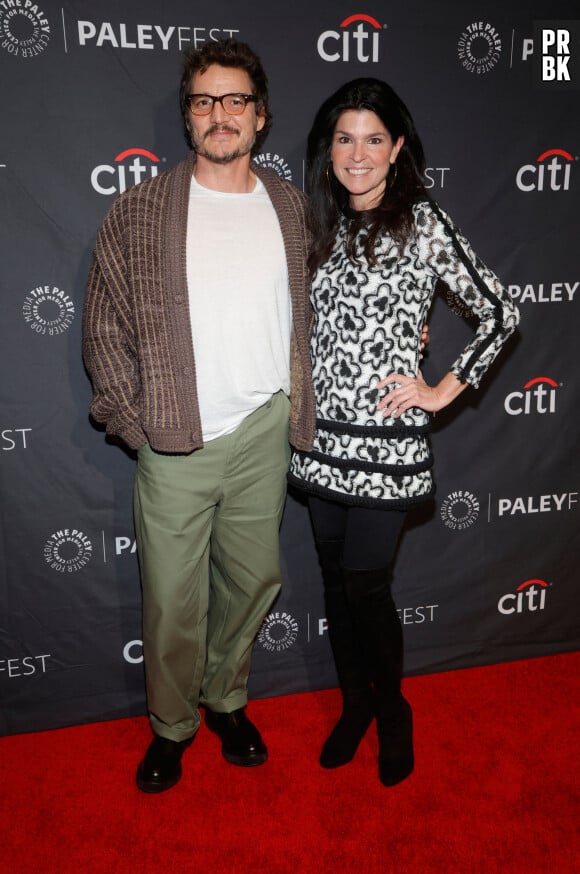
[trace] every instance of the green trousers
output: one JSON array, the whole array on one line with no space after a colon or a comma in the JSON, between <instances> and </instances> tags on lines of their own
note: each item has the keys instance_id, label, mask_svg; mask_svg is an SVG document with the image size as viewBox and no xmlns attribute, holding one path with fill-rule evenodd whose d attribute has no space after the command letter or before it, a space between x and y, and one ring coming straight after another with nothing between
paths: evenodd
<instances>
[{"instance_id":1,"label":"green trousers","mask_svg":"<svg viewBox=\"0 0 580 874\"><path fill-rule=\"evenodd\" d=\"M248 416L233 433L210 441L201 449L186 455L158 454L146 445L139 450L134 496L135 524L143 594L143 636L148 708L154 733L179 742L192 736L200 725L199 702L216 712L230 712L246 705L252 647L262 622L280 588L279 529L284 504L289 457L288 432L289 400L283 392L276 393L269 402Z\"/></svg>"}]
</instances>

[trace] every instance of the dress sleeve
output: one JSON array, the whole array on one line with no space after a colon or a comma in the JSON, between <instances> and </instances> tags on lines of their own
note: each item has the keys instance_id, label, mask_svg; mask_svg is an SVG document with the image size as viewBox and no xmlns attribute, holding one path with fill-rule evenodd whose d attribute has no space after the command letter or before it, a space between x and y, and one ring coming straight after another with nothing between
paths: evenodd
<instances>
[{"instance_id":1,"label":"dress sleeve","mask_svg":"<svg viewBox=\"0 0 580 874\"><path fill-rule=\"evenodd\" d=\"M468 242L451 220L435 202L429 201L417 205L416 222L420 257L435 277L444 281L447 285L463 302L479 321L475 336L449 369L462 382L478 387L482 377L495 359L508 338L514 331L519 322L519 313L510 296L497 277L477 256Z\"/></svg>"},{"instance_id":2,"label":"dress sleeve","mask_svg":"<svg viewBox=\"0 0 580 874\"><path fill-rule=\"evenodd\" d=\"M95 420L106 424L107 433L119 437L134 450L148 441L140 423L141 385L126 277L122 225L118 212L113 208L107 217L99 233L88 280L83 310L83 359L93 385L93 397L90 410Z\"/></svg>"}]
</instances>

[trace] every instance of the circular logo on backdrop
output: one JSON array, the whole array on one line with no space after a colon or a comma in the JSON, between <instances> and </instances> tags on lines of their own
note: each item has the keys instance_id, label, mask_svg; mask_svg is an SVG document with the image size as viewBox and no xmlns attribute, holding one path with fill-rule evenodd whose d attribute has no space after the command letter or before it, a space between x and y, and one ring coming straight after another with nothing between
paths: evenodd
<instances>
[{"instance_id":1,"label":"circular logo on backdrop","mask_svg":"<svg viewBox=\"0 0 580 874\"><path fill-rule=\"evenodd\" d=\"M50 38L50 28L48 20L38 5L28 0L6 0L0 4L0 46L11 55L28 58L33 57L41 53L48 45Z\"/></svg>"},{"instance_id":2,"label":"circular logo on backdrop","mask_svg":"<svg viewBox=\"0 0 580 874\"><path fill-rule=\"evenodd\" d=\"M40 334L56 335L64 333L74 321L75 309L73 301L59 287L41 286L29 292L24 301L23 308L23 317L32 330Z\"/></svg>"},{"instance_id":3,"label":"circular logo on backdrop","mask_svg":"<svg viewBox=\"0 0 580 874\"><path fill-rule=\"evenodd\" d=\"M462 299L457 294L447 287L446 286L444 293L445 300L450 309L458 316L465 319L473 319L474 315L472 311Z\"/></svg>"},{"instance_id":4,"label":"circular logo on backdrop","mask_svg":"<svg viewBox=\"0 0 580 874\"><path fill-rule=\"evenodd\" d=\"M44 556L46 561L52 569L61 573L73 573L83 568L91 559L93 550L91 541L83 532L76 529L62 529L51 535L44 548Z\"/></svg>"},{"instance_id":5,"label":"circular logo on backdrop","mask_svg":"<svg viewBox=\"0 0 580 874\"><path fill-rule=\"evenodd\" d=\"M275 612L269 614L263 622L258 637L258 642L267 650L271 652L278 652L286 650L294 644L297 638L299 627L298 622L289 614L285 612Z\"/></svg>"},{"instance_id":6,"label":"circular logo on backdrop","mask_svg":"<svg viewBox=\"0 0 580 874\"><path fill-rule=\"evenodd\" d=\"M458 490L449 495L442 503L440 511L441 518L444 524L449 528L453 530L464 530L472 526L478 519L480 507L479 502L475 496L471 493L463 490Z\"/></svg>"},{"instance_id":7,"label":"circular logo on backdrop","mask_svg":"<svg viewBox=\"0 0 580 874\"><path fill-rule=\"evenodd\" d=\"M461 35L458 44L458 55L463 67L470 72L480 75L488 72L495 67L499 60L502 48L501 39L495 27L488 23L480 22L471 23Z\"/></svg>"},{"instance_id":8,"label":"circular logo on backdrop","mask_svg":"<svg viewBox=\"0 0 580 874\"><path fill-rule=\"evenodd\" d=\"M252 159L261 167L273 170L275 172L283 179L288 181L292 181L292 173L291 169L283 157L277 154L269 153L260 153Z\"/></svg>"}]
</instances>

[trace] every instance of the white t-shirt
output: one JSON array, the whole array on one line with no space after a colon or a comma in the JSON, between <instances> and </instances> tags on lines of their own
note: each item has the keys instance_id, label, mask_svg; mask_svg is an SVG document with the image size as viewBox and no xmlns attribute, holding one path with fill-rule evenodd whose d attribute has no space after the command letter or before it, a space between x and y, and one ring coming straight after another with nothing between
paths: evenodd
<instances>
[{"instance_id":1,"label":"white t-shirt","mask_svg":"<svg viewBox=\"0 0 580 874\"><path fill-rule=\"evenodd\" d=\"M224 193L204 188L192 176L187 227L187 279L197 377L197 388L204 442L234 431L247 415L268 401L273 394L281 389L290 394L290 352L291 306L287 265L282 235L276 213L261 180L251 193Z\"/></svg>"}]
</instances>

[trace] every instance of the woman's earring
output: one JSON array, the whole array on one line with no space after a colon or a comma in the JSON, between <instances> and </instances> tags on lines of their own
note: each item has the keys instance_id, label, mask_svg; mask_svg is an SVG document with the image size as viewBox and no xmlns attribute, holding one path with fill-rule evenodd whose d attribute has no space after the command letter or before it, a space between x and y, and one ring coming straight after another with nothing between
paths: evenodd
<instances>
[{"instance_id":1,"label":"woman's earring","mask_svg":"<svg viewBox=\"0 0 580 874\"><path fill-rule=\"evenodd\" d=\"M326 170L326 179L329 186L331 186L331 182L330 173L331 164L330 161L327 165Z\"/></svg>"},{"instance_id":2,"label":"woman's earring","mask_svg":"<svg viewBox=\"0 0 580 874\"><path fill-rule=\"evenodd\" d=\"M388 176L392 176L391 180L389 184L389 188L393 188L394 185L397 177L397 166L395 161L391 166L392 170L394 170L394 176L390 170Z\"/></svg>"}]
</instances>

